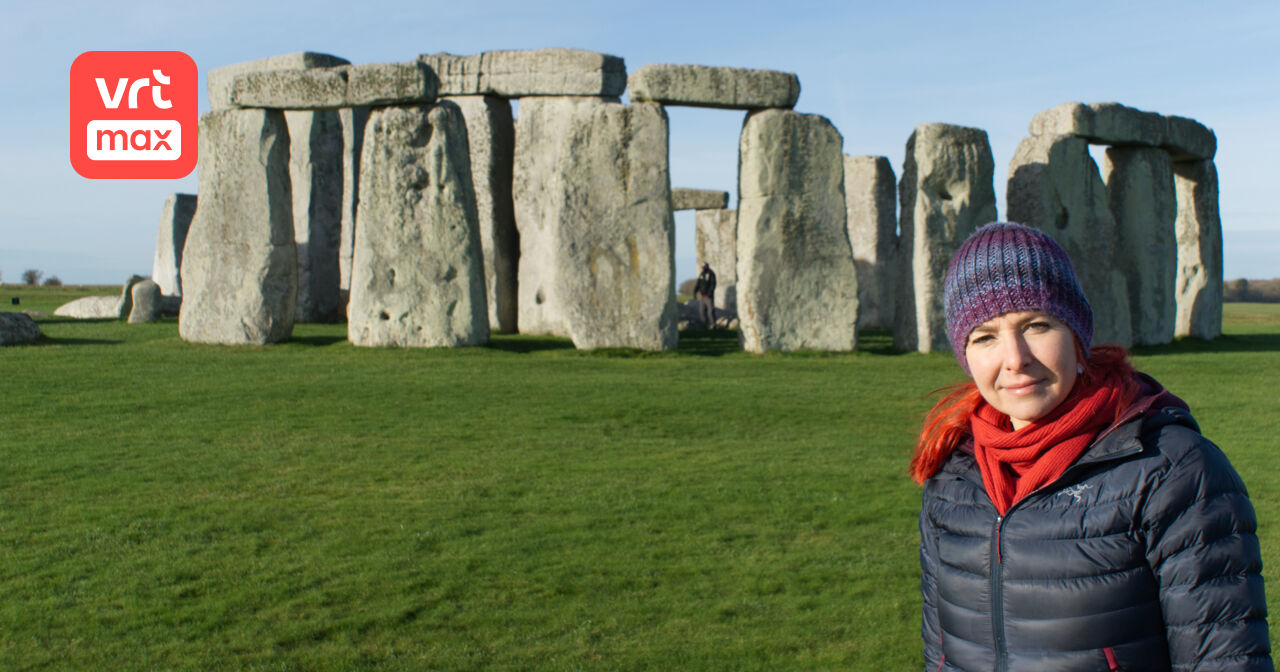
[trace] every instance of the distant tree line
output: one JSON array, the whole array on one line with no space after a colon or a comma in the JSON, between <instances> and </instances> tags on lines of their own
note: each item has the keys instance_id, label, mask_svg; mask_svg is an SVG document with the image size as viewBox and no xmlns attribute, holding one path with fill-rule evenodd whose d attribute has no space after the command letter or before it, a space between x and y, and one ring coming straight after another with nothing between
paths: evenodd
<instances>
[{"instance_id":1,"label":"distant tree line","mask_svg":"<svg viewBox=\"0 0 1280 672\"><path fill-rule=\"evenodd\" d=\"M63 283L58 276L54 275L45 279L43 271L36 269L27 269L21 274L22 284L29 286L39 286L43 278L43 286L62 286ZM3 275L0 273L0 284L3 284Z\"/></svg>"},{"instance_id":2,"label":"distant tree line","mask_svg":"<svg viewBox=\"0 0 1280 672\"><path fill-rule=\"evenodd\" d=\"M1280 278L1267 280L1256 280L1240 279L1224 282L1224 302L1245 302L1280 303Z\"/></svg>"}]
</instances>

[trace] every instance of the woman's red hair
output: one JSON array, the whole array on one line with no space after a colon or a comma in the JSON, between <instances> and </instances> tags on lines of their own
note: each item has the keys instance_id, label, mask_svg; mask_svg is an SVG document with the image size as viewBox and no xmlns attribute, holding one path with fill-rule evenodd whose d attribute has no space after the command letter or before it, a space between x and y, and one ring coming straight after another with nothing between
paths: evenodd
<instances>
[{"instance_id":1,"label":"woman's red hair","mask_svg":"<svg viewBox=\"0 0 1280 672\"><path fill-rule=\"evenodd\" d=\"M969 381L934 391L946 393L926 415L909 471L914 481L921 485L936 472L951 453L970 433L970 417L983 400L974 382ZM1084 371L1077 380L1076 385L1098 385L1109 379L1114 380L1121 390L1116 419L1134 402L1139 388L1135 376L1136 371L1128 359L1129 353L1124 347L1116 344L1105 344L1093 347L1087 360L1077 343L1077 359L1084 363Z\"/></svg>"}]
</instances>

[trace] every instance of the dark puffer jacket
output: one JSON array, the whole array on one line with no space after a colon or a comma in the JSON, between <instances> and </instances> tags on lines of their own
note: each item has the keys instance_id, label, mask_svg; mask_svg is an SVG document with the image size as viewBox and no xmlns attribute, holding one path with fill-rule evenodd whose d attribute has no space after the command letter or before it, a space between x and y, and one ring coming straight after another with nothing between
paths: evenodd
<instances>
[{"instance_id":1,"label":"dark puffer jacket","mask_svg":"<svg viewBox=\"0 0 1280 672\"><path fill-rule=\"evenodd\" d=\"M986 493L970 444L958 447L925 486L920 519L925 669L1012 672L1191 670L1272 670L1256 519L1243 483L1222 452L1202 436L1190 414L1180 408L1162 408L1106 432L1058 480L1020 501L1001 518Z\"/></svg>"}]
</instances>

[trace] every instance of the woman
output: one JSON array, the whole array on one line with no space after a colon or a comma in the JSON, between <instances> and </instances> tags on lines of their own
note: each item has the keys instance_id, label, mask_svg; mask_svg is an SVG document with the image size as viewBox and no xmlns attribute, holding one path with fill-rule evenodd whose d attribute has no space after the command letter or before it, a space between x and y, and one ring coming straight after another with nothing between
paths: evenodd
<instances>
[{"instance_id":1,"label":"woman","mask_svg":"<svg viewBox=\"0 0 1280 672\"><path fill-rule=\"evenodd\" d=\"M1048 235L1016 223L993 223L980 228L960 247L946 275L944 304L952 349L972 381L949 392L927 416L911 467L914 478L925 486L920 517L925 670L1009 671L1142 670L1272 670L1255 515L1242 482L1220 449L1202 436L1186 405L1148 376L1135 372L1121 346L1092 346L1092 313L1065 252Z\"/></svg>"}]
</instances>

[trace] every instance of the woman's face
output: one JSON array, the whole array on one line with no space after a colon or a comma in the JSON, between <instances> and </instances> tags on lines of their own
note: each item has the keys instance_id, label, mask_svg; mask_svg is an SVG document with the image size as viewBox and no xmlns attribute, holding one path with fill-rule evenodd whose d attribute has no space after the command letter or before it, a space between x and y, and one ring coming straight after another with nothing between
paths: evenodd
<instances>
[{"instance_id":1,"label":"woman's face","mask_svg":"<svg viewBox=\"0 0 1280 672\"><path fill-rule=\"evenodd\" d=\"M1054 317L1039 311L1023 311L1004 314L988 320L973 330L966 341L965 355L974 381L984 400L997 410L1008 415L1015 431L1051 412L1069 395L1076 381L1078 362L1073 334L1068 327Z\"/></svg>"}]
</instances>

